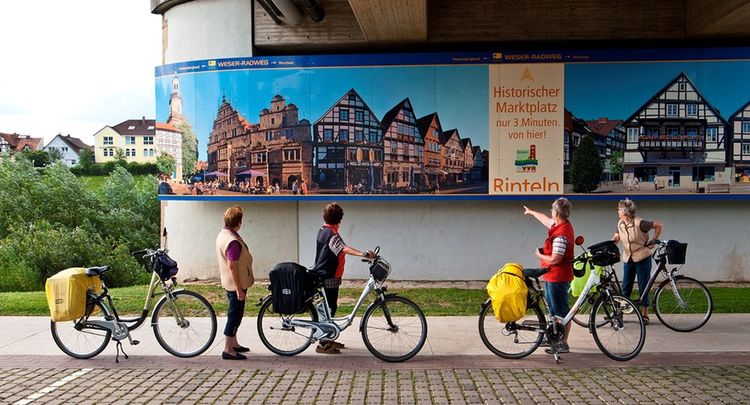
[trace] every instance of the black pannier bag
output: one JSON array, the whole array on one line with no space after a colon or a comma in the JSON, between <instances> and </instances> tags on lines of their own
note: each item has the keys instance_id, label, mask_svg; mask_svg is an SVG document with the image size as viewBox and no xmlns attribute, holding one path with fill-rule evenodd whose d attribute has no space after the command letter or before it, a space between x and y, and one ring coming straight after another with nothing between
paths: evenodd
<instances>
[{"instance_id":1,"label":"black pannier bag","mask_svg":"<svg viewBox=\"0 0 750 405\"><path fill-rule=\"evenodd\" d=\"M673 240L669 240L666 247L667 260L669 264L685 264L686 258L687 243L683 243Z\"/></svg>"},{"instance_id":2,"label":"black pannier bag","mask_svg":"<svg viewBox=\"0 0 750 405\"><path fill-rule=\"evenodd\" d=\"M175 277L178 272L177 262L170 257L165 253L159 254L155 257L156 263L156 269L161 279L165 281L169 280L173 277Z\"/></svg>"},{"instance_id":3,"label":"black pannier bag","mask_svg":"<svg viewBox=\"0 0 750 405\"><path fill-rule=\"evenodd\" d=\"M600 266L607 266L617 264L620 260L620 252L617 244L613 241L609 240L589 246L588 249L592 256L591 262L595 265Z\"/></svg>"},{"instance_id":4,"label":"black pannier bag","mask_svg":"<svg viewBox=\"0 0 750 405\"><path fill-rule=\"evenodd\" d=\"M269 288L272 294L272 301L273 311L278 314L289 315L298 313L304 309L304 304L314 290L312 280L305 267L293 262L278 263L269 273L270 284Z\"/></svg>"}]
</instances>

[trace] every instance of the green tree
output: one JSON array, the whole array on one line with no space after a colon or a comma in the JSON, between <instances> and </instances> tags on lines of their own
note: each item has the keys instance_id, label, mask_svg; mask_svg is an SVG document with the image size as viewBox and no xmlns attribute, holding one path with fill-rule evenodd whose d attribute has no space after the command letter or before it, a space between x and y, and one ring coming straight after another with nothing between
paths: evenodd
<instances>
[{"instance_id":1,"label":"green tree","mask_svg":"<svg viewBox=\"0 0 750 405\"><path fill-rule=\"evenodd\" d=\"M166 152L162 152L157 158L156 165L159 173L164 174L171 175L176 169L176 165L174 157Z\"/></svg>"},{"instance_id":2,"label":"green tree","mask_svg":"<svg viewBox=\"0 0 750 405\"><path fill-rule=\"evenodd\" d=\"M197 138L190 123L184 122L176 127L182 132L182 166L184 171L193 170L198 156L198 149Z\"/></svg>"},{"instance_id":3,"label":"green tree","mask_svg":"<svg viewBox=\"0 0 750 405\"><path fill-rule=\"evenodd\" d=\"M50 155L46 151L40 150L28 150L21 153L25 158L32 162L34 167L44 167L50 163Z\"/></svg>"},{"instance_id":4,"label":"green tree","mask_svg":"<svg viewBox=\"0 0 750 405\"><path fill-rule=\"evenodd\" d=\"M126 155L125 154L124 150L121 148L116 148L115 153L115 160L125 162Z\"/></svg>"},{"instance_id":5,"label":"green tree","mask_svg":"<svg viewBox=\"0 0 750 405\"><path fill-rule=\"evenodd\" d=\"M618 151L613 152L610 158L610 168L613 175L618 176L623 173L624 163L624 155L623 151Z\"/></svg>"},{"instance_id":6,"label":"green tree","mask_svg":"<svg viewBox=\"0 0 750 405\"><path fill-rule=\"evenodd\" d=\"M58 161L63 159L63 156L62 151L56 148L52 148L47 151L47 152L49 156L49 161L52 162Z\"/></svg>"},{"instance_id":7,"label":"green tree","mask_svg":"<svg viewBox=\"0 0 750 405\"><path fill-rule=\"evenodd\" d=\"M596 146L593 139L590 135L585 135L581 140L574 153L571 165L571 181L574 192L583 193L588 193L593 191L598 187L603 171L603 165Z\"/></svg>"},{"instance_id":8,"label":"green tree","mask_svg":"<svg viewBox=\"0 0 750 405\"><path fill-rule=\"evenodd\" d=\"M87 169L91 167L95 164L95 156L93 151L89 149L81 149L79 156L79 164L82 168Z\"/></svg>"}]
</instances>

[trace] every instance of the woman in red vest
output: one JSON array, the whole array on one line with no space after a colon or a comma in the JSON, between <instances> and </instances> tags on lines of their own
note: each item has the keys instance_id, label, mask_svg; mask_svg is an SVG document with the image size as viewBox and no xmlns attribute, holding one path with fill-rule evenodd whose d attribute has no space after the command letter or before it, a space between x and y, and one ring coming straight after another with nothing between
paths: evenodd
<instances>
[{"instance_id":1,"label":"woman in red vest","mask_svg":"<svg viewBox=\"0 0 750 405\"><path fill-rule=\"evenodd\" d=\"M543 247L533 252L540 261L540 270L525 270L525 274L533 275L538 274L543 274L545 296L550 308L550 313L554 316L565 317L569 311L568 298L568 292L573 276L572 266L574 238L574 231L569 219L572 206L566 198L562 197L555 200L551 208L551 217L524 206L524 214L532 216L548 228L548 234ZM565 327L563 336L557 348L558 353L569 353L568 338L572 323L568 323ZM551 353L550 348L546 352Z\"/></svg>"}]
</instances>

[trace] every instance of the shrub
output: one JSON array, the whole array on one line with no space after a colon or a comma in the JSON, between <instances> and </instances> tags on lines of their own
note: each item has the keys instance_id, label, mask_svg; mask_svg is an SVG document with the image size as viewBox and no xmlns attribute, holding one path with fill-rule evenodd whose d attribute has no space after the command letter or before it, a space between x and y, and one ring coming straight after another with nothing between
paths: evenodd
<instances>
[{"instance_id":1,"label":"shrub","mask_svg":"<svg viewBox=\"0 0 750 405\"><path fill-rule=\"evenodd\" d=\"M603 171L603 165L596 146L593 139L590 135L586 135L581 140L573 155L570 170L571 183L572 183L574 192L581 193L588 193L593 191L598 187Z\"/></svg>"},{"instance_id":2,"label":"shrub","mask_svg":"<svg viewBox=\"0 0 750 405\"><path fill-rule=\"evenodd\" d=\"M0 292L12 292L35 291L43 289L43 284L40 275L30 267L17 256L6 248L0 248L0 263L2 263L2 271L0 271Z\"/></svg>"}]
</instances>

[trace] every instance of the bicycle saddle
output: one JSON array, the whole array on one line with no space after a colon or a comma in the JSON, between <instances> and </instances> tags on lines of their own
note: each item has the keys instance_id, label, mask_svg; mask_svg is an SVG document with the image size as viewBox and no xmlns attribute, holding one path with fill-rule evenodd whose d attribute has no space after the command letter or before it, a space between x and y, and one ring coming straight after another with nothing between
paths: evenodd
<instances>
[{"instance_id":1,"label":"bicycle saddle","mask_svg":"<svg viewBox=\"0 0 750 405\"><path fill-rule=\"evenodd\" d=\"M110 270L110 266L97 266L95 267L86 268L85 270L85 274L89 276L101 275L109 271Z\"/></svg>"}]
</instances>

